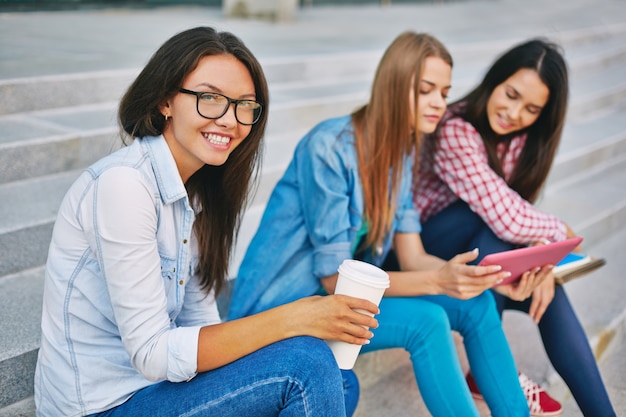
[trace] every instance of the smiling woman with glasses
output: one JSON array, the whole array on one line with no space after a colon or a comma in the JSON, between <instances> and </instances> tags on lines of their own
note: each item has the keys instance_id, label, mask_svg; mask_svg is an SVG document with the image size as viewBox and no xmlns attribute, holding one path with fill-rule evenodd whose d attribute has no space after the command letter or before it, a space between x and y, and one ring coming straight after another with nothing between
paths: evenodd
<instances>
[{"instance_id":1,"label":"smiling woman with glasses","mask_svg":"<svg viewBox=\"0 0 626 417\"><path fill-rule=\"evenodd\" d=\"M343 417L355 411L359 385L353 372L341 373L324 339L366 344L377 321L352 309L376 313L376 306L368 301L344 296L305 299L241 320L222 323L215 299L228 280L228 268L234 240L260 161L260 151L268 114L269 93L262 67L245 45L235 35L200 26L180 33L165 42L130 86L121 101L117 117L129 145L101 159L87 169L68 190L59 210L46 265L41 345L36 369L35 398L38 416L178 416L182 415Z\"/></svg>"},{"instance_id":2,"label":"smiling woman with glasses","mask_svg":"<svg viewBox=\"0 0 626 417\"><path fill-rule=\"evenodd\" d=\"M227 111L231 104L235 104L235 116L237 121L244 125L253 125L259 120L262 112L262 104L254 100L245 99L241 100L232 99L222 94L211 92L198 92L180 88L179 92L196 96L197 100L196 107L198 114L207 119L217 119L223 116Z\"/></svg>"}]
</instances>

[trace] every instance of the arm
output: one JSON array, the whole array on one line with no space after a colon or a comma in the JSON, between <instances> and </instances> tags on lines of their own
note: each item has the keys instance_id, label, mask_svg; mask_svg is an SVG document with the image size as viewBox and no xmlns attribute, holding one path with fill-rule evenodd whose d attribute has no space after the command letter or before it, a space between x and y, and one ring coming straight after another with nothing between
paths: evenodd
<instances>
[{"instance_id":1,"label":"arm","mask_svg":"<svg viewBox=\"0 0 626 417\"><path fill-rule=\"evenodd\" d=\"M482 218L500 239L513 243L526 244L545 238L562 241L566 236L566 225L556 217L540 211L509 187L507 183L490 168L482 140L474 128L468 123L459 119L453 119L445 124L438 136L438 145L434 158L434 168L437 174L453 193L469 204L470 208ZM512 144L507 157L516 157L514 152L519 151L519 146L523 146L523 142L516 145Z\"/></svg>"},{"instance_id":2,"label":"arm","mask_svg":"<svg viewBox=\"0 0 626 417\"><path fill-rule=\"evenodd\" d=\"M428 254L424 250L418 233L397 233L394 237L394 246L401 268L399 272L389 272L391 284L384 296L412 296L444 294L455 298L464 299L471 298L494 286L498 282L508 276L508 272L500 272L500 266L474 266L465 264L477 258L478 252L474 251L458 255L448 262ZM322 282L327 292L332 293L336 284L337 274L323 278Z\"/></svg>"},{"instance_id":3,"label":"arm","mask_svg":"<svg viewBox=\"0 0 626 417\"><path fill-rule=\"evenodd\" d=\"M339 340L349 343L362 345L368 343L373 334L368 328L377 328L377 320L365 314L358 313L353 309L362 309L377 315L378 311L377 306L368 301L341 295L334 295L325 297L317 296L304 298L245 318L201 328L198 344L198 372L210 370L231 362L272 343L295 336L308 335L327 340Z\"/></svg>"},{"instance_id":4,"label":"arm","mask_svg":"<svg viewBox=\"0 0 626 417\"><path fill-rule=\"evenodd\" d=\"M129 167L117 167L100 174L93 187L93 197L87 196L80 208L81 222L99 265L106 284L117 332L129 356L132 366L146 378L153 381L168 379L175 381L184 380L194 375L195 349L190 349L182 343L178 343L183 361L172 369L169 365L170 340L190 341L197 337L198 328L172 328L167 309L167 302L157 239L157 225L159 221L152 189L140 172Z\"/></svg>"},{"instance_id":5,"label":"arm","mask_svg":"<svg viewBox=\"0 0 626 417\"><path fill-rule=\"evenodd\" d=\"M342 340L351 343L365 344L372 334L366 327L377 328L377 321L368 315L356 312L352 309L361 309L377 314L378 308L370 302L345 296L311 297L244 319L201 327L196 324L201 320L198 308L191 314L184 314L178 318L190 326L172 328L168 315L156 237L157 218L152 194L139 173L131 168L120 168L101 175L95 199L96 211L89 204L82 208L85 216L95 228L91 240L98 251L120 337L135 369L148 379L156 381L165 379L176 382L190 379L198 372L222 366L273 342L298 335L308 335L321 338ZM198 286L191 282L187 296L195 299L195 303L202 304ZM206 297L204 308L208 313L212 297ZM97 217L91 219L89 214L95 212ZM127 210L130 204L134 210Z\"/></svg>"},{"instance_id":6,"label":"arm","mask_svg":"<svg viewBox=\"0 0 626 417\"><path fill-rule=\"evenodd\" d=\"M464 299L471 298L494 286L498 282L507 276L508 272L500 272L500 266L480 266L466 265L478 256L478 250L457 255L448 262L426 253L423 247L419 233L397 233L394 237L394 246L402 272L390 273L392 284L387 295L406 296L428 294L444 294L456 298Z\"/></svg>"},{"instance_id":7,"label":"arm","mask_svg":"<svg viewBox=\"0 0 626 417\"><path fill-rule=\"evenodd\" d=\"M419 235L413 234L395 234L394 245L402 270L411 271L421 271L425 269L436 272L433 278L425 277L425 284L435 285L433 294L444 294L456 298L465 299L473 297L492 287L512 299L522 301L529 297L550 274L553 266L549 265L536 271L529 271L524 274L521 280L514 284L495 286L498 282L508 276L508 272L500 272L500 266L492 266L488 267L468 265L466 263L475 260L478 255L477 249L456 256L448 262L426 253L421 242ZM398 281L405 284L397 289L399 295L412 295L420 281L411 278ZM541 299L536 299L535 313L543 312L551 300L548 289L545 288Z\"/></svg>"}]
</instances>

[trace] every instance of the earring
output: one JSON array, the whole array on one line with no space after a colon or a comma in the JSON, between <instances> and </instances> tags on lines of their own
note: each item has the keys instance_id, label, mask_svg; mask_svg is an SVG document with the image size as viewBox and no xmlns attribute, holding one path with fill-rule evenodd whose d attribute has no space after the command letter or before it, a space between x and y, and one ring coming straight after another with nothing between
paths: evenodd
<instances>
[{"instance_id":1,"label":"earring","mask_svg":"<svg viewBox=\"0 0 626 417\"><path fill-rule=\"evenodd\" d=\"M165 116L165 121L168 121L169 115L165 115L164 118Z\"/></svg>"}]
</instances>

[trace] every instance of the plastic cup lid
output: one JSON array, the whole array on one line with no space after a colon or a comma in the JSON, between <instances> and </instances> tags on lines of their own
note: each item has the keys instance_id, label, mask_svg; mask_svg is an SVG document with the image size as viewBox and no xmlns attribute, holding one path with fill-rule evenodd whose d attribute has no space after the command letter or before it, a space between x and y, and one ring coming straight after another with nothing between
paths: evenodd
<instances>
[{"instance_id":1,"label":"plastic cup lid","mask_svg":"<svg viewBox=\"0 0 626 417\"><path fill-rule=\"evenodd\" d=\"M352 259L347 259L342 262L337 271L348 278L358 282L362 282L373 287L382 288L388 288L390 284L389 279L389 275L381 269L369 263Z\"/></svg>"}]
</instances>

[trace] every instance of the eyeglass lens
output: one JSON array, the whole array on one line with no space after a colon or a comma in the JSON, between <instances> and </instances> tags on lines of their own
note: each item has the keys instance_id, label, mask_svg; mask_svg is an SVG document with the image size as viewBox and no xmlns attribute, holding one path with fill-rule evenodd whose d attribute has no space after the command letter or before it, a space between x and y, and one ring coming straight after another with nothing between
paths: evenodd
<instances>
[{"instance_id":1,"label":"eyeglass lens","mask_svg":"<svg viewBox=\"0 0 626 417\"><path fill-rule=\"evenodd\" d=\"M226 113L231 102L235 102L235 116L238 122L245 125L251 125L257 122L261 114L261 104L252 100L233 100L220 94L214 93L203 93L198 96L198 112L204 117L213 119L221 117Z\"/></svg>"}]
</instances>

